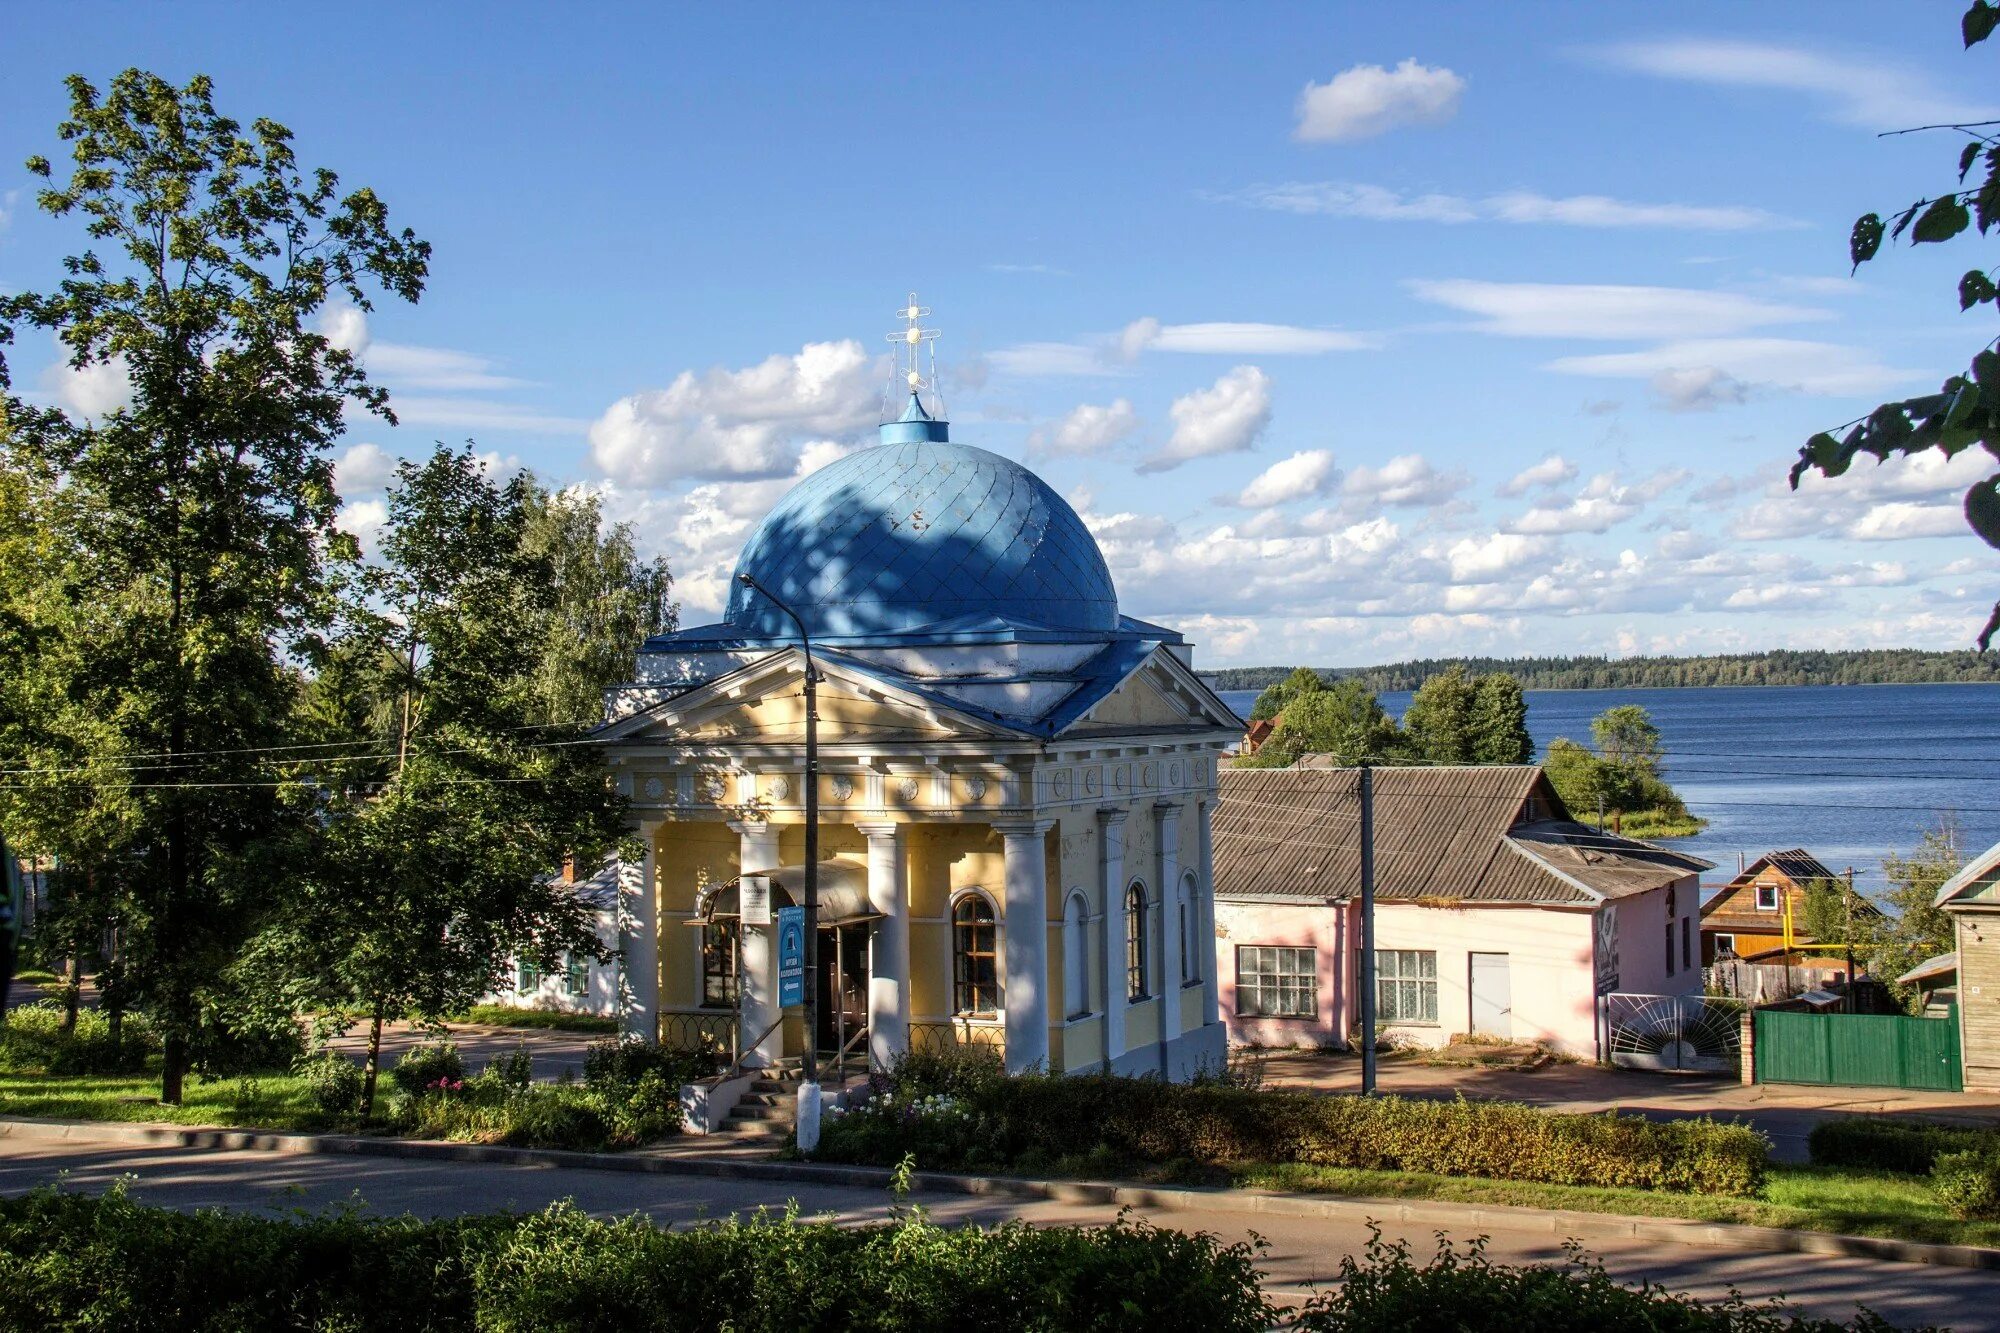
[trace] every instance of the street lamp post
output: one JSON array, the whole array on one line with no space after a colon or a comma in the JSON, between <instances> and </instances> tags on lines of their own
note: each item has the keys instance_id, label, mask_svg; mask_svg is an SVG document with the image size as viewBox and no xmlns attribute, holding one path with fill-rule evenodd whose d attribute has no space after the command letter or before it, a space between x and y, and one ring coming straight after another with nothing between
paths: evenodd
<instances>
[{"instance_id":1,"label":"street lamp post","mask_svg":"<svg viewBox=\"0 0 2000 1333\"><path fill-rule=\"evenodd\" d=\"M764 597L791 619L797 629L805 659L803 695L805 707L805 742L804 917L805 925L804 958L805 983L802 988L803 1018L806 1037L803 1059L804 1083L817 1088L818 1078L816 1054L817 1032L818 937L818 769L816 698L817 672L813 662L809 634L803 621L792 608L746 572L737 575L741 583Z\"/></svg>"}]
</instances>

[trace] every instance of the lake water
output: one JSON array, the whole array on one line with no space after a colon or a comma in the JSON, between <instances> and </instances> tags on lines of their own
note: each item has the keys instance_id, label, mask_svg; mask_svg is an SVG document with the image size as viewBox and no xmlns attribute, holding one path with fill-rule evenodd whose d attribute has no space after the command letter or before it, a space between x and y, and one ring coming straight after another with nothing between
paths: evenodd
<instances>
[{"instance_id":1,"label":"lake water","mask_svg":"<svg viewBox=\"0 0 2000 1333\"><path fill-rule=\"evenodd\" d=\"M2000 685L1894 685L1526 691L1529 730L1540 754L1558 736L1589 742L1589 721L1607 708L1627 703L1644 706L1663 733L1666 775L1694 813L1710 821L1703 833L1674 843L1717 864L1703 881L1719 883L1735 873L1739 861L1778 848L1805 847L1837 871L1853 866L1859 886L1880 889L1882 856L1914 849L1922 832L1947 814L1956 819L1968 851L2000 842ZM1221 697L1240 713L1248 713L1257 691L1226 691ZM1385 709L1400 718L1412 696L1400 691L1380 696Z\"/></svg>"}]
</instances>

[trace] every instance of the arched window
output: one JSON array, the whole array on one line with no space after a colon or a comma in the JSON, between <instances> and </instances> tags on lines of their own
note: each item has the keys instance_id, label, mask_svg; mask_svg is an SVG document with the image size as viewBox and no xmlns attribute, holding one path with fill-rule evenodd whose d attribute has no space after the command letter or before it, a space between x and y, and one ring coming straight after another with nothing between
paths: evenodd
<instances>
[{"instance_id":1,"label":"arched window","mask_svg":"<svg viewBox=\"0 0 2000 1333\"><path fill-rule=\"evenodd\" d=\"M1065 1013L1068 1018L1080 1018L1090 1012L1087 905L1082 893L1074 893L1069 897L1064 924L1064 940Z\"/></svg>"},{"instance_id":2,"label":"arched window","mask_svg":"<svg viewBox=\"0 0 2000 1333\"><path fill-rule=\"evenodd\" d=\"M1201 914L1198 907L1195 876L1190 873L1183 877L1178 896L1177 909L1179 913L1180 970L1183 983L1199 982L1203 976L1202 959L1212 945L1201 938Z\"/></svg>"},{"instance_id":3,"label":"arched window","mask_svg":"<svg viewBox=\"0 0 2000 1333\"><path fill-rule=\"evenodd\" d=\"M734 918L722 918L704 925L701 930L701 1006L705 1008L735 1008L739 998L739 921Z\"/></svg>"},{"instance_id":4,"label":"arched window","mask_svg":"<svg viewBox=\"0 0 2000 1333\"><path fill-rule=\"evenodd\" d=\"M954 1014L961 1016L989 1016L998 1013L1002 1004L998 972L996 919L992 905L983 895L968 892L953 908L953 988Z\"/></svg>"},{"instance_id":5,"label":"arched window","mask_svg":"<svg viewBox=\"0 0 2000 1333\"><path fill-rule=\"evenodd\" d=\"M1137 1002L1149 998L1148 979L1148 906L1144 885L1136 881L1128 888L1126 907L1126 956L1128 1001Z\"/></svg>"}]
</instances>

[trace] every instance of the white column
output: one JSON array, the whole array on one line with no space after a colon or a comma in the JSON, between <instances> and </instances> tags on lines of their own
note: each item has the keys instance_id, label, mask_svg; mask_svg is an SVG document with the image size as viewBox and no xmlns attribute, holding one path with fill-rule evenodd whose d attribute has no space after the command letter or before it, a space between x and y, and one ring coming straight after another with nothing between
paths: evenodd
<instances>
[{"instance_id":1,"label":"white column","mask_svg":"<svg viewBox=\"0 0 2000 1333\"><path fill-rule=\"evenodd\" d=\"M620 865L618 918L619 945L623 958L624 993L618 997L621 1033L651 1040L658 1039L659 994L658 905L656 880L657 868L655 841L660 821L642 821L638 830L645 849L638 863L627 862Z\"/></svg>"},{"instance_id":2,"label":"white column","mask_svg":"<svg viewBox=\"0 0 2000 1333\"><path fill-rule=\"evenodd\" d=\"M874 911L881 914L871 933L869 996L869 1041L871 1066L889 1069L909 1047L909 925L904 854L900 824L857 825L868 841L869 897Z\"/></svg>"},{"instance_id":3,"label":"white column","mask_svg":"<svg viewBox=\"0 0 2000 1333\"><path fill-rule=\"evenodd\" d=\"M1009 1074L1049 1066L1046 834L1054 823L1046 820L1020 825L998 826L1004 845L1004 941L1005 1065Z\"/></svg>"},{"instance_id":4,"label":"white column","mask_svg":"<svg viewBox=\"0 0 2000 1333\"><path fill-rule=\"evenodd\" d=\"M1184 979L1181 961L1181 927L1179 869L1179 830L1180 806L1162 801L1155 805L1157 859L1161 929L1161 957L1158 969L1160 1000L1160 1038L1163 1048L1181 1034L1181 995Z\"/></svg>"},{"instance_id":5,"label":"white column","mask_svg":"<svg viewBox=\"0 0 2000 1333\"><path fill-rule=\"evenodd\" d=\"M1220 1022L1219 1007L1219 974L1221 962L1215 925L1215 903L1213 873L1212 821L1215 801L1205 799L1197 806L1199 850L1198 881L1197 885L1203 966L1203 1025L1214 1025Z\"/></svg>"},{"instance_id":6,"label":"white column","mask_svg":"<svg viewBox=\"0 0 2000 1333\"><path fill-rule=\"evenodd\" d=\"M739 967L741 1041L749 1043L779 1019L775 928L746 926L741 929ZM764 820L731 821L728 826L739 835L739 873L775 869L780 866L779 830ZM781 1025L769 1031L753 1050L743 1052L746 1066L769 1067L783 1054L783 1031Z\"/></svg>"},{"instance_id":7,"label":"white column","mask_svg":"<svg viewBox=\"0 0 2000 1333\"><path fill-rule=\"evenodd\" d=\"M1125 1050L1125 1020L1128 1001L1125 952L1126 938L1126 913L1123 828L1128 812L1121 808L1100 808L1097 813L1099 822L1100 872L1103 912L1104 1051L1106 1071Z\"/></svg>"}]
</instances>

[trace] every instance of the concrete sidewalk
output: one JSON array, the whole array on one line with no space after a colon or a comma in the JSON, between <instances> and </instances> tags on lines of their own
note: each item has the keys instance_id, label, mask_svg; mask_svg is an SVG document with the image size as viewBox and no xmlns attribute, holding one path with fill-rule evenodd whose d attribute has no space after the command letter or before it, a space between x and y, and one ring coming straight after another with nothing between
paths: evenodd
<instances>
[{"instance_id":1,"label":"concrete sidewalk","mask_svg":"<svg viewBox=\"0 0 2000 1333\"><path fill-rule=\"evenodd\" d=\"M1808 1134L1820 1121L1852 1115L1891 1115L1974 1124L2000 1124L2000 1098L1992 1094L1778 1084L1743 1085L1734 1078L1554 1063L1533 1069L1437 1066L1385 1055L1378 1066L1378 1090L1404 1096L1446 1099L1457 1096L1522 1102L1552 1110L1586 1112L1617 1110L1661 1118L1709 1116L1748 1123L1771 1138L1775 1160L1806 1162ZM1342 1053L1274 1051L1265 1060L1264 1085L1343 1095L1360 1092L1360 1059Z\"/></svg>"}]
</instances>

